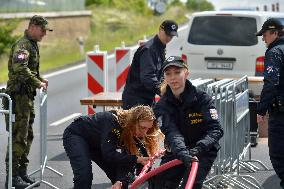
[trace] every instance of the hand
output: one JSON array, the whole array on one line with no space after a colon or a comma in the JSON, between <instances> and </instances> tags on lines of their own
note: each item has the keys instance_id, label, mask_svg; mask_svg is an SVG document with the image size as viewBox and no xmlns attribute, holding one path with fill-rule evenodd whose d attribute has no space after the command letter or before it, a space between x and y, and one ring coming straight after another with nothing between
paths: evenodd
<instances>
[{"instance_id":1,"label":"hand","mask_svg":"<svg viewBox=\"0 0 284 189\"><path fill-rule=\"evenodd\" d=\"M150 157L137 157L137 163L139 163L143 165L146 165L150 159Z\"/></svg>"},{"instance_id":2,"label":"hand","mask_svg":"<svg viewBox=\"0 0 284 189\"><path fill-rule=\"evenodd\" d=\"M46 83L42 82L40 84L40 88L43 88L43 90L47 90L47 86Z\"/></svg>"},{"instance_id":3,"label":"hand","mask_svg":"<svg viewBox=\"0 0 284 189\"><path fill-rule=\"evenodd\" d=\"M111 189L121 189L122 187L122 182L121 181L117 181L116 183L112 185Z\"/></svg>"},{"instance_id":4,"label":"hand","mask_svg":"<svg viewBox=\"0 0 284 189\"><path fill-rule=\"evenodd\" d=\"M257 123L260 125L264 124L265 116L264 116L257 114Z\"/></svg>"},{"instance_id":5,"label":"hand","mask_svg":"<svg viewBox=\"0 0 284 189\"><path fill-rule=\"evenodd\" d=\"M192 163L193 158L194 159L191 155L187 154L183 155L180 157L179 158L183 163L186 168L190 168Z\"/></svg>"},{"instance_id":6,"label":"hand","mask_svg":"<svg viewBox=\"0 0 284 189\"><path fill-rule=\"evenodd\" d=\"M200 146L197 146L191 149L189 149L189 153L192 157L197 156L201 153L202 149Z\"/></svg>"},{"instance_id":7,"label":"hand","mask_svg":"<svg viewBox=\"0 0 284 189\"><path fill-rule=\"evenodd\" d=\"M42 82L46 84L46 87L48 87L48 80L47 79L43 79Z\"/></svg>"}]
</instances>

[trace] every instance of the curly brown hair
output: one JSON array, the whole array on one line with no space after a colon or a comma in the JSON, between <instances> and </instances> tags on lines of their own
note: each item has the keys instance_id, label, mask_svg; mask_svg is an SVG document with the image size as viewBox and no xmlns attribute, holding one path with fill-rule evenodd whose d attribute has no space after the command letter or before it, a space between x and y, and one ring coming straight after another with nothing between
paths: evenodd
<instances>
[{"instance_id":1,"label":"curly brown hair","mask_svg":"<svg viewBox=\"0 0 284 189\"><path fill-rule=\"evenodd\" d=\"M144 144L148 154L150 156L154 155L159 149L159 140L163 138L163 135L160 130L157 121L153 112L152 108L148 106L139 105L127 110L117 110L117 115L118 121L121 126L123 129L120 139L120 143L124 145L127 149L131 155L138 155L138 150L134 139L137 125L138 125L139 121L153 121L153 127L151 128L147 131L147 135L143 140L143 144Z\"/></svg>"}]
</instances>

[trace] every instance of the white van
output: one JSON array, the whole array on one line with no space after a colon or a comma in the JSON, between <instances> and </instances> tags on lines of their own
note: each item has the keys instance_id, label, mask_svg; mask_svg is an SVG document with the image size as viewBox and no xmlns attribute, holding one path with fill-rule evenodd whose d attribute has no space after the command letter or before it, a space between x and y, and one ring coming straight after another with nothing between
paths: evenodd
<instances>
[{"instance_id":1,"label":"white van","mask_svg":"<svg viewBox=\"0 0 284 189\"><path fill-rule=\"evenodd\" d=\"M191 78L239 78L244 75L251 76L262 76L264 67L264 56L266 48L265 44L262 40L262 37L256 37L255 33L260 30L264 21L271 17L279 18L284 25L284 13L249 11L206 11L204 12L194 13L189 20L189 25L187 33L187 38L183 40L183 43L181 49L182 56L187 62L189 66ZM261 88L260 87L256 93L260 93Z\"/></svg>"}]
</instances>

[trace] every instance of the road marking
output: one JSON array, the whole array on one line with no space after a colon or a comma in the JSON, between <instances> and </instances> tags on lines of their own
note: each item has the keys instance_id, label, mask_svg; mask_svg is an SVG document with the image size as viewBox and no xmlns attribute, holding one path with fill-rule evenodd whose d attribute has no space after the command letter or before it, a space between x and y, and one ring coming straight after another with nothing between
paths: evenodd
<instances>
[{"instance_id":1,"label":"road marking","mask_svg":"<svg viewBox=\"0 0 284 189\"><path fill-rule=\"evenodd\" d=\"M62 124L66 122L79 116L83 114L79 113L75 113L73 114L72 114L61 119L50 124L51 127L54 127Z\"/></svg>"}]
</instances>

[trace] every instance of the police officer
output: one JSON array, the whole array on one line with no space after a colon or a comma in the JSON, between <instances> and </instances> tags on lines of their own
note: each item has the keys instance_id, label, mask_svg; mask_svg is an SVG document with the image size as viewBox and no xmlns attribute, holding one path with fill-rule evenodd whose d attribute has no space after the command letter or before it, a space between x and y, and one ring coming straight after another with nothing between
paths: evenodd
<instances>
[{"instance_id":1,"label":"police officer","mask_svg":"<svg viewBox=\"0 0 284 189\"><path fill-rule=\"evenodd\" d=\"M153 38L137 49L136 53L134 55L131 66L129 70L126 82L122 96L123 105L123 109L128 109L138 104L153 106L155 95L160 95L159 87L162 77L162 70L161 72L162 65L165 59L165 52L166 44L170 42L174 36L178 36L177 32L178 28L177 23L171 20L166 20L160 25L158 34Z\"/></svg>"},{"instance_id":2,"label":"police officer","mask_svg":"<svg viewBox=\"0 0 284 189\"><path fill-rule=\"evenodd\" d=\"M83 116L78 118L65 129L63 136L63 144L66 152L70 160L70 162L74 175L74 189L90 189L92 185L93 174L92 173L92 165L91 161L94 161L106 174L114 186L113 188L121 188L128 189L128 184L133 181L135 174L135 169L137 169L136 173L140 173L142 166L146 164L149 159L158 149L158 137L161 133L158 126L152 109L148 106L143 106L139 105L128 110L119 110L107 112L100 112L96 114L88 116Z\"/></svg>"},{"instance_id":3,"label":"police officer","mask_svg":"<svg viewBox=\"0 0 284 189\"><path fill-rule=\"evenodd\" d=\"M184 188L187 181L190 166L193 160L192 157L197 156L199 160L199 167L193 189L201 189L204 181L212 166L214 161L217 157L217 153L220 148L218 141L223 135L223 131L218 120L218 115L212 99L204 92L193 86L191 82L187 79L189 75L187 64L180 57L174 56L170 56L165 62L163 67L164 77L165 80L161 86L161 91L162 95L160 100L155 106L154 111L161 127L162 132L165 134L165 145L167 150L165 155L162 159L161 164L163 164L177 158L181 160L183 164L172 168L158 175L155 179L153 188L158 189L174 189L178 188L180 182L183 177L183 183L182 188Z\"/></svg>"},{"instance_id":4,"label":"police officer","mask_svg":"<svg viewBox=\"0 0 284 189\"><path fill-rule=\"evenodd\" d=\"M6 93L10 95L13 101L13 114L15 114L15 122L13 123L12 130L13 139L12 144L12 164L12 186L17 189L24 188L36 182L27 175L28 157L33 138L33 131L32 127L35 115L34 110L34 97L36 94L36 89L41 88L46 89L48 84L48 80L41 78L39 71L39 59L40 57L38 44L46 34L46 31L53 31L48 26L48 21L41 16L35 15L30 19L28 28L25 32L23 37L21 38L12 46L8 63L8 78ZM6 158L6 170L8 176L8 151L7 149ZM8 132L8 117L6 117L6 127ZM8 181L6 177L6 188ZM7 102L3 104L7 107Z\"/></svg>"},{"instance_id":5,"label":"police officer","mask_svg":"<svg viewBox=\"0 0 284 189\"><path fill-rule=\"evenodd\" d=\"M265 53L264 70L264 83L257 109L257 121L259 124L263 124L267 110L269 114L268 142L269 150L269 154L271 162L275 171L281 180L280 186L284 189L284 147L283 149L284 141L284 46L283 27L280 21L274 18L271 18L264 22L261 30L255 35L262 36L263 41L266 43L267 49Z\"/></svg>"}]
</instances>

